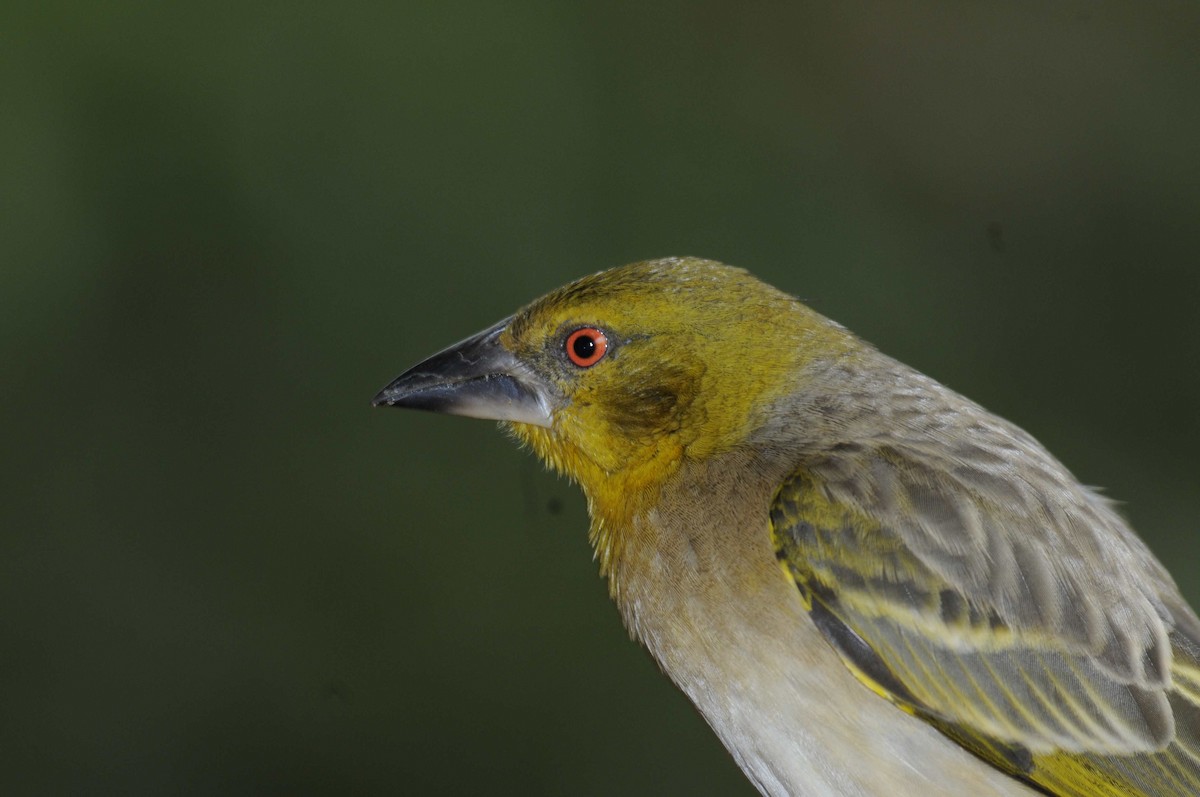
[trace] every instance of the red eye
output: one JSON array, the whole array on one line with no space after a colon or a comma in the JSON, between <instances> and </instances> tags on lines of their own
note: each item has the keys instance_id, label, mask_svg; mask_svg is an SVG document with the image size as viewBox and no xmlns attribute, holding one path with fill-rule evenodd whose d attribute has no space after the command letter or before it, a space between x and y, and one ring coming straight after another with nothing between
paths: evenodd
<instances>
[{"instance_id":1,"label":"red eye","mask_svg":"<svg viewBox=\"0 0 1200 797\"><path fill-rule=\"evenodd\" d=\"M566 353L571 362L577 366L585 368L593 365L603 358L607 352L608 342L603 332L593 327L585 327L572 332L567 338L565 344Z\"/></svg>"}]
</instances>

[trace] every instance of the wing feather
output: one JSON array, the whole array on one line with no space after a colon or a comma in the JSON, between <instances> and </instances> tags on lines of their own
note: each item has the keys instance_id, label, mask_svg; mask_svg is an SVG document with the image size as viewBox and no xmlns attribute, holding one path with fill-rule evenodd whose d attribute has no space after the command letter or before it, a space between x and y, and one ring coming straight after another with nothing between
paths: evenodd
<instances>
[{"instance_id":1,"label":"wing feather","mask_svg":"<svg viewBox=\"0 0 1200 797\"><path fill-rule=\"evenodd\" d=\"M848 447L796 473L781 487L772 508L772 533L778 554L823 632L861 681L997 766L1055 795L1200 795L1200 646L1194 634L1200 626L1168 575L1107 502L1083 488L1024 433L998 422L978 425L968 449L885 447ZM1020 453L1022 479L1014 478L1013 449ZM1012 434L1031 445L1008 446Z\"/></svg>"}]
</instances>

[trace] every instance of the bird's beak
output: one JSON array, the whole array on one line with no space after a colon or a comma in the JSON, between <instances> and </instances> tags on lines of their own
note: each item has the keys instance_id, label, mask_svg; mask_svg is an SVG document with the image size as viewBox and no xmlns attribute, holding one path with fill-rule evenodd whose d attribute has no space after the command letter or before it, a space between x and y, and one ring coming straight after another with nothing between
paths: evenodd
<instances>
[{"instance_id":1,"label":"bird's beak","mask_svg":"<svg viewBox=\"0 0 1200 797\"><path fill-rule=\"evenodd\" d=\"M511 319L505 320L432 356L404 372L376 395L373 401L374 406L404 407L477 418L525 423L549 427L552 421L553 392L545 382L537 377L499 341L500 335Z\"/></svg>"}]
</instances>

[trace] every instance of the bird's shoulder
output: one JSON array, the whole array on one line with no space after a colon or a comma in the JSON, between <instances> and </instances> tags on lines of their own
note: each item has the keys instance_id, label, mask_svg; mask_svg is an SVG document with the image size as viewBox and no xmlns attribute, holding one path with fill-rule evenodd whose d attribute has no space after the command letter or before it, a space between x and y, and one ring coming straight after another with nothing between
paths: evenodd
<instances>
[{"instance_id":1,"label":"bird's shoulder","mask_svg":"<svg viewBox=\"0 0 1200 797\"><path fill-rule=\"evenodd\" d=\"M1130 793L1104 762L1134 755L1177 755L1192 765L1181 769L1187 788L1200 788L1196 760L1197 696L1188 685L1196 675L1200 625L1163 568L1106 499L1083 486L1031 436L931 380L897 366L876 373L861 395L878 396L885 386L887 400L845 410L857 400L852 378L846 391L825 400L824 414L841 420L823 446L809 442L802 461L782 483L771 505L772 536L778 556L825 636L864 683L1000 767L1027 778L1086 765L1099 773L1089 788L1112 781L1115 795ZM809 413L822 411L822 402L810 402ZM1162 785L1149 774L1136 781Z\"/></svg>"}]
</instances>

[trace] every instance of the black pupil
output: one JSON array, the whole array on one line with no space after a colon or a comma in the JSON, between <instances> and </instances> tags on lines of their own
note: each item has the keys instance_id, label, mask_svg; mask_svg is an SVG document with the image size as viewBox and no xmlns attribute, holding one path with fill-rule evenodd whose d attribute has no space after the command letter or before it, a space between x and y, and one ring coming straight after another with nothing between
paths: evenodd
<instances>
[{"instance_id":1,"label":"black pupil","mask_svg":"<svg viewBox=\"0 0 1200 797\"><path fill-rule=\"evenodd\" d=\"M590 359L594 354L596 347L596 342L592 336L585 334L576 337L572 343L573 352L579 359L584 360Z\"/></svg>"}]
</instances>

